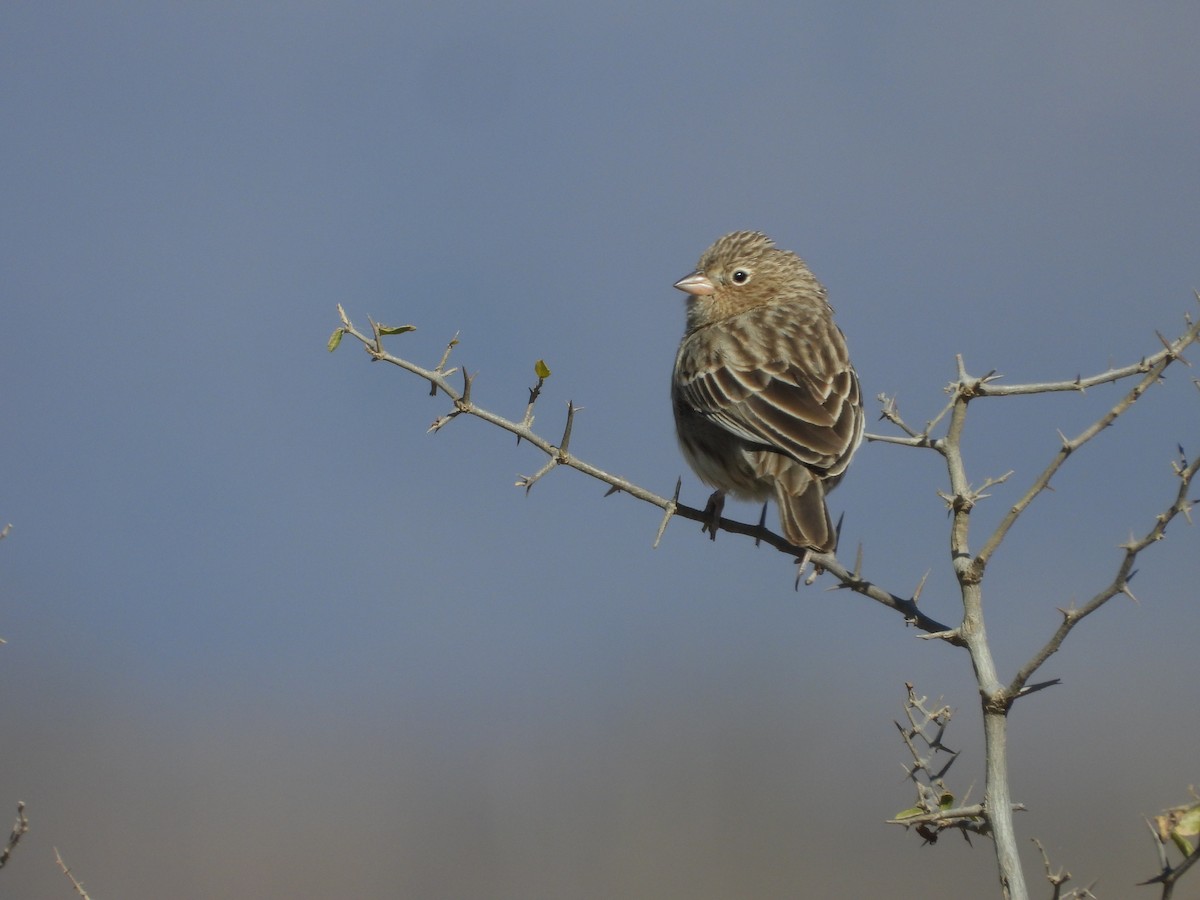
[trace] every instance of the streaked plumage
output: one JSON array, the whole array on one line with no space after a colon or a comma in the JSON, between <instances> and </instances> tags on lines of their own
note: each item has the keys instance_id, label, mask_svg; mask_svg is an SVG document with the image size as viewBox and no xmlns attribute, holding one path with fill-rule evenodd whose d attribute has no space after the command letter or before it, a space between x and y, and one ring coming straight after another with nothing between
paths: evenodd
<instances>
[{"instance_id":1,"label":"streaked plumage","mask_svg":"<svg viewBox=\"0 0 1200 900\"><path fill-rule=\"evenodd\" d=\"M678 439L685 458L701 480L718 490L713 501L719 505L724 493L750 500L776 499L783 535L795 546L823 553L835 549L836 535L825 504L825 494L839 483L861 439L864 423L860 387L842 333L834 323L824 289L797 255L777 248L764 233L742 231L721 237L702 255L696 270L674 285L688 294L687 327L676 358L672 382L672 399Z\"/></svg>"}]
</instances>

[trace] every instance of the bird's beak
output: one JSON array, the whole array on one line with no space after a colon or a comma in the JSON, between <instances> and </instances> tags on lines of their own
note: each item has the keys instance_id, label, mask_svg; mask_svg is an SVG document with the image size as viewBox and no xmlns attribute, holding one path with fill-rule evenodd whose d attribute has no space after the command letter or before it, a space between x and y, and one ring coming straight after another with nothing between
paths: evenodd
<instances>
[{"instance_id":1,"label":"bird's beak","mask_svg":"<svg viewBox=\"0 0 1200 900\"><path fill-rule=\"evenodd\" d=\"M672 286L693 296L712 295L715 291L715 287L711 280L702 272L696 271L679 280Z\"/></svg>"}]
</instances>

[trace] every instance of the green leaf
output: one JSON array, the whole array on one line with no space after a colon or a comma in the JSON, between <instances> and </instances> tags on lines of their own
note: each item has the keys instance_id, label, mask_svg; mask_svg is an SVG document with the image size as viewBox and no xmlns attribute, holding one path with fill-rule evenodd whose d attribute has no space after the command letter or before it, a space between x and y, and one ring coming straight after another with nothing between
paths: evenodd
<instances>
[{"instance_id":1,"label":"green leaf","mask_svg":"<svg viewBox=\"0 0 1200 900\"><path fill-rule=\"evenodd\" d=\"M1177 832L1172 831L1170 836L1172 840L1181 853L1186 857L1191 855L1193 851L1193 847L1189 841Z\"/></svg>"},{"instance_id":2,"label":"green leaf","mask_svg":"<svg viewBox=\"0 0 1200 900\"><path fill-rule=\"evenodd\" d=\"M330 353L337 349L345 332L343 328L337 328L332 333L327 343L327 348Z\"/></svg>"},{"instance_id":3,"label":"green leaf","mask_svg":"<svg viewBox=\"0 0 1200 900\"><path fill-rule=\"evenodd\" d=\"M547 378L551 375L551 371L543 360L539 358L536 362L534 367L535 373L541 380Z\"/></svg>"},{"instance_id":4,"label":"green leaf","mask_svg":"<svg viewBox=\"0 0 1200 900\"><path fill-rule=\"evenodd\" d=\"M1186 811L1180 818L1173 830L1180 835L1192 836L1196 836L1200 835L1200 804L1196 804Z\"/></svg>"},{"instance_id":5,"label":"green leaf","mask_svg":"<svg viewBox=\"0 0 1200 900\"><path fill-rule=\"evenodd\" d=\"M893 816L894 819L904 819L924 815L925 811L918 807L911 807L900 812Z\"/></svg>"},{"instance_id":6,"label":"green leaf","mask_svg":"<svg viewBox=\"0 0 1200 900\"><path fill-rule=\"evenodd\" d=\"M954 794L945 791L939 798L939 809L943 811L953 808L954 803Z\"/></svg>"},{"instance_id":7,"label":"green leaf","mask_svg":"<svg viewBox=\"0 0 1200 900\"><path fill-rule=\"evenodd\" d=\"M380 335L391 335L400 334L416 330L416 327L411 325L390 326L378 325L378 331Z\"/></svg>"}]
</instances>

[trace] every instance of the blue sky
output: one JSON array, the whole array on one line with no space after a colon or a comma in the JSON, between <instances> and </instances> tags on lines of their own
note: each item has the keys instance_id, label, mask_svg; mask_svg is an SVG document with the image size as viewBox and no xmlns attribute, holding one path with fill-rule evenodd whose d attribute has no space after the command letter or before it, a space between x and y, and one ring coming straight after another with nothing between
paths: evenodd
<instances>
[{"instance_id":1,"label":"blue sky","mask_svg":"<svg viewBox=\"0 0 1200 900\"><path fill-rule=\"evenodd\" d=\"M965 656L918 640L892 615L844 592L794 591L788 559L727 534L713 544L682 520L651 550L658 513L567 470L550 474L526 497L511 483L542 465L534 451L473 420L424 433L446 403L350 346L324 352L340 301L353 319L416 324L391 349L430 365L457 331L480 404L519 417L538 357L553 368L535 425L557 439L568 399L580 405L572 451L662 494L683 474L686 503L706 496L676 451L665 391L684 301L670 286L722 232L756 227L802 255L828 288L869 398L887 392L918 423L940 410L958 352L977 375L995 368L1012 381L1071 377L1134 360L1180 330L1200 280L1200 90L1193 71L1200 12L1190 4L1045 4L614 4L209 5L9 3L0 10L3 141L1 520L15 527L0 547L1 813L24 799L35 827L1 876L21 896L65 894L50 848L57 845L97 897L701 897L864 894L903 884L942 897L992 888L991 848L948 841L927 849L880 822L909 803L894 726L908 681L958 707L956 786L982 792L975 700ZM1080 628L1044 673L1065 680L1013 714L1014 795L1031 807L1018 824L1082 879L1120 896L1155 865L1141 816L1181 800L1194 780L1197 532L1180 523L1140 561L1136 605L1121 598ZM1176 444L1200 453L1200 397L1182 368L1064 469L988 570L988 622L1002 672L1011 674L1056 625L1055 607L1085 599L1111 579L1119 544L1169 501ZM832 500L848 549L862 542L869 576L900 594L933 569L922 602L943 621L956 616L936 458L868 444ZM1061 430L1080 431L1119 396L1102 390L975 405L966 449L972 481L1016 470L977 517L981 536L1051 457Z\"/></svg>"}]
</instances>

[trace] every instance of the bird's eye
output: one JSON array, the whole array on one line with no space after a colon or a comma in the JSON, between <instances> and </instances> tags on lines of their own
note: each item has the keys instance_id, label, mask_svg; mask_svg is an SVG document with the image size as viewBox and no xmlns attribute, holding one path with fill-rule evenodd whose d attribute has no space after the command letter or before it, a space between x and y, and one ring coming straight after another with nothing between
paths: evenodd
<instances>
[{"instance_id":1,"label":"bird's eye","mask_svg":"<svg viewBox=\"0 0 1200 900\"><path fill-rule=\"evenodd\" d=\"M731 275L731 279L734 283L739 285L744 284L750 279L750 274L747 270L739 268L733 271Z\"/></svg>"}]
</instances>

